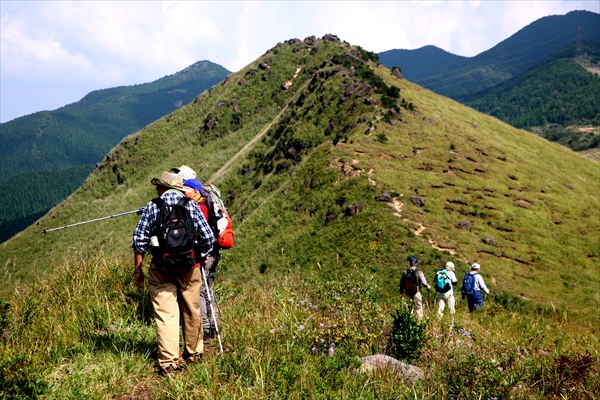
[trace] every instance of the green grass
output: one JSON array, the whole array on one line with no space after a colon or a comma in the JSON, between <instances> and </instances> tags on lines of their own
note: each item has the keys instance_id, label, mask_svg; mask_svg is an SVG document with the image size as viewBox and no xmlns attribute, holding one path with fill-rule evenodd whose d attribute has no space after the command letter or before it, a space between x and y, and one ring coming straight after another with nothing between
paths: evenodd
<instances>
[{"instance_id":1,"label":"green grass","mask_svg":"<svg viewBox=\"0 0 600 400\"><path fill-rule=\"evenodd\" d=\"M460 397L575 398L598 391L596 375L588 366L584 377L559 372L586 362L586 351L598 360L598 270L600 220L597 164L563 147L517 129L395 77L378 63L357 61L363 53L346 43L322 42L277 46L241 71L207 92L201 101L186 106L129 137L113 149L78 191L34 225L0 246L2 297L9 307L3 315L2 372L9 396L41 394L50 398L107 398L149 390L157 398L447 398L449 393ZM222 309L226 356L212 358L172 380L156 381L155 343L148 294L132 286L131 236L138 217L131 215L44 234L42 230L139 208L154 196L151 179L174 166L190 165L205 181L272 122L265 135L215 180L234 220L236 245L225 254L216 286ZM391 373L356 375L355 357L386 351L392 312L399 303L397 288L400 275L412 255L417 255L428 280L448 261L455 262L459 278L477 261L492 293L484 312L470 316L460 301L454 327L431 319L426 334L434 337L425 344L417 364L428 373L424 382L399 385ZM354 80L372 85L373 94L341 96ZM461 379L490 369L493 358L507 374L505 379L492 371L477 382ZM399 87L400 119L382 106ZM475 355L466 349L459 326L477 337ZM335 357L329 359L317 345L334 337ZM303 67L289 91L280 89L299 64ZM525 353L523 359L505 351L502 342ZM322 322L335 327L325 339L319 329ZM360 303L347 293L354 287L364 296ZM408 197L421 196L426 205L417 208ZM362 205L362 211L347 216L348 205ZM205 124L212 117L220 122L210 131ZM497 247L482 243L485 236L495 238ZM458 228L463 221L471 221L471 230ZM317 309L295 305L305 299ZM257 64L270 60L269 73ZM379 201L384 192L390 193L391 201ZM226 105L235 97L238 110Z\"/></svg>"},{"instance_id":2,"label":"green grass","mask_svg":"<svg viewBox=\"0 0 600 400\"><path fill-rule=\"evenodd\" d=\"M374 285L374 274L351 270L332 281L304 279L298 274L265 273L256 277L254 284L237 284L223 278L231 273L231 257L226 254L216 290L222 312L221 326L225 351L222 356L212 352L202 364L188 368L172 379L159 380L156 376L156 339L147 292L134 286L127 259L69 260L49 279L17 288L6 298L10 306L1 312L0 371L0 395L10 398L110 398L142 392L152 394L153 398L361 398L447 398L450 394L466 398L592 398L598 390L598 373L585 364L579 375L568 375L576 371L577 359L588 353L596 361L599 355L597 318L591 314L573 318L557 313L541 316L527 306L503 305L498 298L487 298L482 313L469 314L465 302L458 299L455 318L436 319L434 304L426 303L427 340L420 345L421 355L412 362L427 372L424 381L399 383L392 372L360 373L357 357L386 352L392 323L392 310L401 304L400 296ZM572 371L556 369L561 355ZM384 296L386 301L374 301Z\"/></svg>"}]
</instances>

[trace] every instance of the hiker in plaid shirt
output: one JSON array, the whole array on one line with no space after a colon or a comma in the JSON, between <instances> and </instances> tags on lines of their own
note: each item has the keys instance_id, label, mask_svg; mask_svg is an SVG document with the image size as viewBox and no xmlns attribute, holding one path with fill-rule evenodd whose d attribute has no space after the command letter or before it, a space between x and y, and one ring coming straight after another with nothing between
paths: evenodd
<instances>
[{"instance_id":1,"label":"hiker in plaid shirt","mask_svg":"<svg viewBox=\"0 0 600 400\"><path fill-rule=\"evenodd\" d=\"M148 272L148 286L154 309L158 340L159 376L169 376L177 369L202 359L203 349L203 333L198 300L200 293L202 279L198 263L190 269L176 271L164 270L153 257ZM147 205L134 231L133 238L135 284L139 287L143 287L144 277L142 266L144 255L148 252L151 242L157 238L150 236L155 231L160 208L151 200ZM213 234L205 218L196 203L188 201L185 207L189 212L196 230L198 244L197 249L200 254L196 257L197 261L204 262L207 255L212 250ZM158 195L168 205L174 206L184 197L183 192L191 189L183 186L183 179L177 174L164 172L161 177L152 179L151 183L156 186ZM179 339L180 317L185 345L183 353L180 358ZM158 247L158 241L151 245Z\"/></svg>"}]
</instances>

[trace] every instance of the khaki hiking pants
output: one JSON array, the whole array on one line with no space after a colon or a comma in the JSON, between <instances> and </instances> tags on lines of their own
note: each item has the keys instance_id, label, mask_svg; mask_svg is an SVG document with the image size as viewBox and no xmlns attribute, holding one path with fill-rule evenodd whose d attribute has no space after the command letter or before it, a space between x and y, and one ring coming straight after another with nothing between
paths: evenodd
<instances>
[{"instance_id":1,"label":"khaki hiking pants","mask_svg":"<svg viewBox=\"0 0 600 400\"><path fill-rule=\"evenodd\" d=\"M177 367L177 363L180 357L179 341L180 333L180 318L183 330L184 344L183 358L203 353L203 335L198 300L200 292L202 279L199 268L175 273L167 273L151 262L148 275L149 291L152 299L158 339L158 361L160 368Z\"/></svg>"},{"instance_id":2,"label":"khaki hiking pants","mask_svg":"<svg viewBox=\"0 0 600 400\"><path fill-rule=\"evenodd\" d=\"M419 321L422 320L423 316L423 309L422 296L421 291L417 291L417 293L413 296L409 296L405 294L404 295L405 299L408 300L413 300L414 302L414 307L417 317Z\"/></svg>"},{"instance_id":3,"label":"khaki hiking pants","mask_svg":"<svg viewBox=\"0 0 600 400\"><path fill-rule=\"evenodd\" d=\"M452 291L450 291L446 293L437 293L438 310L437 311L439 317L443 316L445 305L447 303L450 315L455 313L455 298Z\"/></svg>"}]
</instances>

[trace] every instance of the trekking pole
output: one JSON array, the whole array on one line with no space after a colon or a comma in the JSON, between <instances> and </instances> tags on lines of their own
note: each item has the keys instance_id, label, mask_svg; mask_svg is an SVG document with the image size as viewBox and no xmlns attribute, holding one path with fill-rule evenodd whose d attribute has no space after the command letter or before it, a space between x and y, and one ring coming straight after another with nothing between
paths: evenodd
<instances>
[{"instance_id":1,"label":"trekking pole","mask_svg":"<svg viewBox=\"0 0 600 400\"><path fill-rule=\"evenodd\" d=\"M145 209L145 205L136 210L131 211L117 214L96 219L80 222L55 228L49 229L45 229L41 232L45 234L49 232L58 230L72 227L85 224L99 221L107 219L119 217L127 215L134 213L141 215Z\"/></svg>"},{"instance_id":2,"label":"trekking pole","mask_svg":"<svg viewBox=\"0 0 600 400\"><path fill-rule=\"evenodd\" d=\"M220 333L218 327L216 316L213 306L213 304L212 295L209 287L208 286L206 275L205 275L203 266L201 266L201 272L204 282L209 301L210 308L215 326L215 330L216 330L220 348L221 354L223 354L223 350L221 338Z\"/></svg>"}]
</instances>

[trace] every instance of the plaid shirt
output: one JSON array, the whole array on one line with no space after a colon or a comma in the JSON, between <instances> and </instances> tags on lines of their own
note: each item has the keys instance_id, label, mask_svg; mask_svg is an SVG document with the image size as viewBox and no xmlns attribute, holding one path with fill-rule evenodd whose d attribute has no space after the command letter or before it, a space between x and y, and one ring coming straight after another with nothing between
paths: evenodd
<instances>
[{"instance_id":1,"label":"plaid shirt","mask_svg":"<svg viewBox=\"0 0 600 400\"><path fill-rule=\"evenodd\" d=\"M133 251L144 254L148 252L151 232L155 229L156 222L159 214L159 207L151 201L147 205L133 233ZM186 206L194 222L197 233L202 257L212 251L213 233L199 207L194 201L189 201ZM160 197L169 205L175 205L184 196L181 192L174 190L168 190Z\"/></svg>"}]
</instances>

